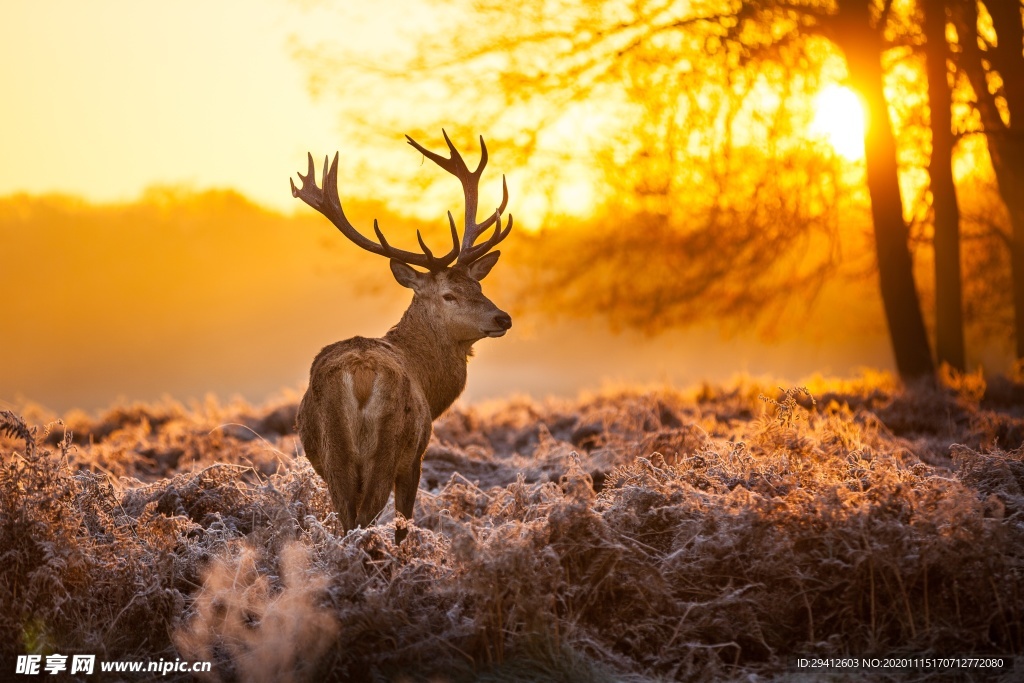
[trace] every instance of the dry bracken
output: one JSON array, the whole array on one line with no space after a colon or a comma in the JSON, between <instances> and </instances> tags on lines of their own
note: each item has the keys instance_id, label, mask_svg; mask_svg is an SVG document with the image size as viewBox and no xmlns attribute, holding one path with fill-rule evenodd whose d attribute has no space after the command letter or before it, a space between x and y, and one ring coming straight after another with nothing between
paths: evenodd
<instances>
[{"instance_id":1,"label":"dry bracken","mask_svg":"<svg viewBox=\"0 0 1024 683\"><path fill-rule=\"evenodd\" d=\"M901 388L888 377L815 381L799 392L746 383L728 389L621 391L566 401L533 402L523 399L455 409L440 418L427 449L416 510L404 544L394 544L395 514L390 503L376 525L344 533L324 489L280 415L294 413L295 405L122 406L99 417L66 416L73 444L5 412L0 437L0 540L6 569L0 581L0 640L5 668L16 654L94 652L104 659L207 659L214 662L210 680L558 681L799 679L792 662L803 655L977 654L1020 655L1024 649L1024 514L1023 385L1009 378ZM942 677L923 671L916 680Z\"/></svg>"}]
</instances>

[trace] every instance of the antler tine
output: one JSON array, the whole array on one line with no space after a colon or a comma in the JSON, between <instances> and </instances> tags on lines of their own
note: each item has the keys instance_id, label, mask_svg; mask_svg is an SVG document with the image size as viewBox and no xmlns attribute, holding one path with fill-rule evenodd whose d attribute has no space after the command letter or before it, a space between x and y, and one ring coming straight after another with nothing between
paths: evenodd
<instances>
[{"instance_id":1,"label":"antler tine","mask_svg":"<svg viewBox=\"0 0 1024 683\"><path fill-rule=\"evenodd\" d=\"M302 185L302 190L296 188L293 178L289 178L292 193L294 198L301 198L308 204L317 210L318 206L313 206L303 193L307 191L307 182L312 182L315 187L315 181L314 177L315 169L313 159L311 153L307 153L308 159L308 168L307 173L304 177L300 171L298 176Z\"/></svg>"},{"instance_id":2,"label":"antler tine","mask_svg":"<svg viewBox=\"0 0 1024 683\"><path fill-rule=\"evenodd\" d=\"M503 194L502 202L496 209L484 222L476 225L473 230L471 235L467 229L467 234L464 236L462 248L463 252L472 247L477 238L492 225L499 220L499 217L503 214L508 202L508 193L506 180L504 175L502 176Z\"/></svg>"},{"instance_id":3,"label":"antler tine","mask_svg":"<svg viewBox=\"0 0 1024 683\"><path fill-rule=\"evenodd\" d=\"M332 163L328 164L326 155L320 188L316 184L314 163L311 154L308 154L308 169L306 175L298 173L301 185L298 189L293 180L289 179L293 196L298 198L330 220L341 233L358 246L370 252L424 268L434 272L442 270L454 262L461 252L461 247L457 233L453 228L453 247L447 254L441 257L435 257L425 243L418 230L417 239L424 253L416 253L395 248L389 245L375 218L373 227L380 243L370 240L353 227L345 215L339 197L337 183L337 171L339 155L337 152Z\"/></svg>"},{"instance_id":4,"label":"antler tine","mask_svg":"<svg viewBox=\"0 0 1024 683\"><path fill-rule=\"evenodd\" d=\"M408 143L433 162L450 173L462 179L470 175L468 168L463 159L443 129L442 133L451 153L451 157L447 158L427 149L418 143L407 134L406 137Z\"/></svg>"},{"instance_id":5,"label":"antler tine","mask_svg":"<svg viewBox=\"0 0 1024 683\"><path fill-rule=\"evenodd\" d=\"M455 169L456 173L460 178L471 175L463 158L456 148L443 128L442 129L442 134L451 153L450 162Z\"/></svg>"},{"instance_id":6,"label":"antler tine","mask_svg":"<svg viewBox=\"0 0 1024 683\"><path fill-rule=\"evenodd\" d=\"M457 264L469 264L481 257L507 236L512 224L511 218L505 230L501 230L500 219L507 205L508 195L506 178L502 175L502 201L493 213L481 223L477 223L479 180L489 160L489 154L482 135L479 137L481 152L480 160L475 171L470 171L463 158L452 142L446 131L442 128L442 135L450 151L450 157L446 158L425 148L407 135L408 143L430 160L459 179L463 187L465 200L465 219L461 250L457 260ZM477 239L489 228L497 223L494 234L483 245L473 246ZM455 230L454 221L448 212L453 230Z\"/></svg>"},{"instance_id":7,"label":"antler tine","mask_svg":"<svg viewBox=\"0 0 1024 683\"><path fill-rule=\"evenodd\" d=\"M481 149L481 157L476 170L473 173L474 176L480 177L488 161L489 157L487 149L482 135L479 136L479 141Z\"/></svg>"},{"instance_id":8,"label":"antler tine","mask_svg":"<svg viewBox=\"0 0 1024 683\"><path fill-rule=\"evenodd\" d=\"M417 230L416 234L418 242L428 259L434 259L431 251L424 241L421 234L420 230Z\"/></svg>"},{"instance_id":9,"label":"antler tine","mask_svg":"<svg viewBox=\"0 0 1024 683\"><path fill-rule=\"evenodd\" d=\"M459 258L459 263L472 263L489 252L495 246L505 239L511 231L513 224L513 217L509 214L507 226L502 230L500 214L496 214L495 228L490 238L484 243L463 250Z\"/></svg>"}]
</instances>

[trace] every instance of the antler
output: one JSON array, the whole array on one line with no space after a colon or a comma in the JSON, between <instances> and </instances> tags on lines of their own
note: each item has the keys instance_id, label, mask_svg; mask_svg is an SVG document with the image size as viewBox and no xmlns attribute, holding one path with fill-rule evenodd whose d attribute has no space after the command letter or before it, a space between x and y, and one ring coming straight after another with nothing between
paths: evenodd
<instances>
[{"instance_id":1,"label":"antler","mask_svg":"<svg viewBox=\"0 0 1024 683\"><path fill-rule=\"evenodd\" d=\"M476 170L471 172L444 130L441 131L452 155L448 159L426 149L407 135L407 142L432 161L459 179L463 187L465 199L465 219L463 239L457 262L460 265L467 265L479 259L508 236L513 224L511 214L507 225L503 230L501 224L501 216L507 204L508 198L507 186L503 175L503 196L501 204L483 223L477 223L478 189L479 181L488 160L488 153L482 136L480 136L481 158ZM496 226L493 233L484 243L474 246L475 240L492 225ZM456 230L451 211L448 215L454 235Z\"/></svg>"},{"instance_id":2,"label":"antler","mask_svg":"<svg viewBox=\"0 0 1024 683\"><path fill-rule=\"evenodd\" d=\"M410 252L392 247L388 244L375 219L372 227L380 243L367 238L354 228L345 215L340 202L337 186L337 172L338 156L337 152L329 168L325 157L321 187L317 186L314 174L314 163L311 154L308 155L308 169L306 175L298 174L302 187L297 189L292 178L290 182L293 196L300 199L327 218L350 240L360 247L373 253L425 268L433 272L442 270L449 266L460 254L460 245L457 231L453 219L451 223L453 246L450 252L441 257L435 257L425 243L418 229L417 238L423 253Z\"/></svg>"}]
</instances>

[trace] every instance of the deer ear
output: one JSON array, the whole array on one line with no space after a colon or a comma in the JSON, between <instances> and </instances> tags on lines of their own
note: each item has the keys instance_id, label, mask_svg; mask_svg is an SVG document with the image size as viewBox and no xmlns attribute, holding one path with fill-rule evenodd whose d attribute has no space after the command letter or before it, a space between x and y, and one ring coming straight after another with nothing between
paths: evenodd
<instances>
[{"instance_id":1,"label":"deer ear","mask_svg":"<svg viewBox=\"0 0 1024 683\"><path fill-rule=\"evenodd\" d=\"M479 259L470 264L467 270L467 274L474 280L479 281L483 279L491 270L497 261L500 255L500 251L496 251L487 254Z\"/></svg>"},{"instance_id":2,"label":"deer ear","mask_svg":"<svg viewBox=\"0 0 1024 683\"><path fill-rule=\"evenodd\" d=\"M415 291L418 290L420 273L405 263L396 259L390 259L390 267L393 274L398 283Z\"/></svg>"}]
</instances>

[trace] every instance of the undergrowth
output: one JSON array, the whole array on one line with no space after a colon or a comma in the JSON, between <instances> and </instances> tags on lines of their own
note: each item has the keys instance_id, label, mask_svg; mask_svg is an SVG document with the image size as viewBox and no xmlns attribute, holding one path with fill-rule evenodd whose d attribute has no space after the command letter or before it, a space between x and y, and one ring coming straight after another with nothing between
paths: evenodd
<instances>
[{"instance_id":1,"label":"undergrowth","mask_svg":"<svg viewBox=\"0 0 1024 683\"><path fill-rule=\"evenodd\" d=\"M341 534L322 484L303 457L293 429L294 403L255 409L242 403L118 407L95 419L77 412L58 421L37 408L0 413L0 662L7 676L17 654L90 653L107 660L209 660L214 681L518 681L805 680L792 664L800 656L1024 654L1024 386L1014 380L948 375L940 386L902 387L886 376L814 381L793 390L749 384L682 393L670 389L599 394L571 402L513 400L453 410L438 421L425 460L413 529L401 547L393 545L394 517L390 504L374 527ZM131 680L192 680L185 674L148 674Z\"/></svg>"}]
</instances>

